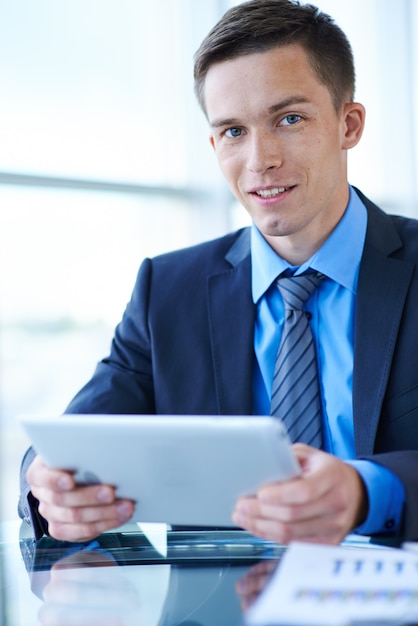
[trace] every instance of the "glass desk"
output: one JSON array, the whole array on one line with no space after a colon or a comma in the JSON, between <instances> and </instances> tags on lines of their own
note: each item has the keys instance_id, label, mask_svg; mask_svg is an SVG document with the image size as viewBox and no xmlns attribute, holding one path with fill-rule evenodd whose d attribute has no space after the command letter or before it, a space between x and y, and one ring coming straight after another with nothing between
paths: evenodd
<instances>
[{"instance_id":1,"label":"glass desk","mask_svg":"<svg viewBox=\"0 0 418 626\"><path fill-rule=\"evenodd\" d=\"M74 545L44 538L35 543L31 537L25 536L25 524L3 524L0 548L1 564L1 626L35 626L39 624L58 626L134 626L237 626L244 623L243 608L255 589L264 583L276 566L284 550L281 545L256 539L242 530L177 530L167 532L167 557L161 555L137 527L123 527L115 532L102 534L95 542ZM250 576L251 583L246 585L248 593L237 592L237 583Z\"/></svg>"},{"instance_id":2,"label":"glass desk","mask_svg":"<svg viewBox=\"0 0 418 626\"><path fill-rule=\"evenodd\" d=\"M244 626L246 609L262 590L275 570L286 548L275 543L260 540L241 530L174 530L164 533L166 556L155 548L135 523L102 535L93 542L78 544L60 542L45 537L36 542L29 536L27 526L18 522L0 524L0 626ZM367 538L343 542L348 547L373 547ZM372 626L383 626L380 622Z\"/></svg>"}]
</instances>

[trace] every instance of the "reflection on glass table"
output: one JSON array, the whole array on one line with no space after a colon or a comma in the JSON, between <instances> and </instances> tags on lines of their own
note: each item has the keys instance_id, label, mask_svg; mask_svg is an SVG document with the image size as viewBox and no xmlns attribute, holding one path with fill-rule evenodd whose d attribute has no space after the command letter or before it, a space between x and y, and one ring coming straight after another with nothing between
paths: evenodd
<instances>
[{"instance_id":1,"label":"reflection on glass table","mask_svg":"<svg viewBox=\"0 0 418 626\"><path fill-rule=\"evenodd\" d=\"M71 544L44 537L36 543L30 538L21 537L19 547L27 572L27 592L37 596L41 601L37 613L28 624L94 626L118 625L125 626L144 624L148 626L233 626L242 624L246 608L268 580L285 548L277 544L257 539L242 530L175 530L167 532L167 556L165 557L153 547L142 532L123 532L123 527L116 532L103 534L95 541L84 544ZM26 626L26 622L19 622L19 626Z\"/></svg>"}]
</instances>

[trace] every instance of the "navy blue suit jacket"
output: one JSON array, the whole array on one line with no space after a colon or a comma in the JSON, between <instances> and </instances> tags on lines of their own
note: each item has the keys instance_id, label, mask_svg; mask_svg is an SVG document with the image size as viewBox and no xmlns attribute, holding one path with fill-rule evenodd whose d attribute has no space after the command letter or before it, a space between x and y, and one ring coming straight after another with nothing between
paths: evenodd
<instances>
[{"instance_id":1,"label":"navy blue suit jacket","mask_svg":"<svg viewBox=\"0 0 418 626\"><path fill-rule=\"evenodd\" d=\"M143 261L131 300L115 332L110 355L99 364L92 379L76 396L66 410L70 413L125 413L200 414L252 414L252 371L254 360L253 340L255 309L251 296L250 229L244 229L219 239ZM418 538L418 221L387 215L360 194L368 210L368 226L359 277L356 316L353 393L354 427L357 456L369 458L389 468L399 476L405 486L407 497L403 534L410 539ZM24 471L33 457L30 452L23 462L21 514L28 517Z\"/></svg>"}]
</instances>

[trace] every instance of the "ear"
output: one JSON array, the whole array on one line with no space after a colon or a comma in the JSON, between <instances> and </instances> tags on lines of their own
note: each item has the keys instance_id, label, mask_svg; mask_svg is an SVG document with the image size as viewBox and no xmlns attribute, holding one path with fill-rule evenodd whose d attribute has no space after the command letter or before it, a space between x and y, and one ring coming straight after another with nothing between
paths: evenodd
<instances>
[{"instance_id":1,"label":"ear","mask_svg":"<svg viewBox=\"0 0 418 626\"><path fill-rule=\"evenodd\" d=\"M342 145L343 149L350 149L357 145L361 138L364 129L366 112L364 106L359 103L351 102L343 105L342 117L343 121L343 132Z\"/></svg>"},{"instance_id":2,"label":"ear","mask_svg":"<svg viewBox=\"0 0 418 626\"><path fill-rule=\"evenodd\" d=\"M215 152L216 152L216 149L214 137L211 133L209 136L209 140L211 145Z\"/></svg>"}]
</instances>

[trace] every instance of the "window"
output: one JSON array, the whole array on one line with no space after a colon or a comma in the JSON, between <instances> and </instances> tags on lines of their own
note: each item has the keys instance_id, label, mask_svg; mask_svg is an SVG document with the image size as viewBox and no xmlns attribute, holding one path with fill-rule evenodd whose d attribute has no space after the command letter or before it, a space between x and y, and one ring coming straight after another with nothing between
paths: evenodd
<instances>
[{"instance_id":1,"label":"window","mask_svg":"<svg viewBox=\"0 0 418 626\"><path fill-rule=\"evenodd\" d=\"M115 324L119 321L131 292L141 259L221 234L231 228L228 210L229 199L208 142L206 123L195 102L192 80L193 54L204 34L221 13L217 2L197 3L192 0L159 0L153 4L131 0L98 0L57 3L53 0L38 0L31 4L18 0L3 6L0 12L0 54L7 62L0 65L2 92L0 103L0 291L1 307L0 322L2 470L2 516L8 520L16 516L19 464L27 443L17 421L21 413L61 413L75 392L90 376L98 360L107 354Z\"/></svg>"}]
</instances>

